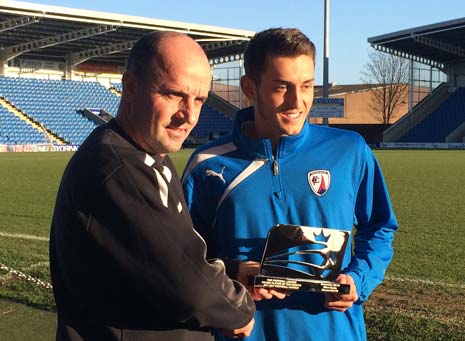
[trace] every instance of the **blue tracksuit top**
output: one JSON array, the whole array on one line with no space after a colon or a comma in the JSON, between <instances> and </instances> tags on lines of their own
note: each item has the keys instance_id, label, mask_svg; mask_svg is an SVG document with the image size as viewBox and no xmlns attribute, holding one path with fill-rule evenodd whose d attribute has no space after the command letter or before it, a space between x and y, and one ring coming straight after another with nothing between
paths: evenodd
<instances>
[{"instance_id":1,"label":"blue tracksuit top","mask_svg":"<svg viewBox=\"0 0 465 341\"><path fill-rule=\"evenodd\" d=\"M353 276L360 300L344 313L329 310L324 307L324 295L320 293L296 292L283 300L273 299L256 302L255 326L248 340L294 340L366 340L366 335L362 304L382 280L393 255L392 243L397 224L379 164L361 136L353 132L305 123L303 129L298 135L282 137L273 158L270 140L249 139L241 133L242 122L253 120L253 107L238 111L232 133L198 148L191 156L183 175L183 187L195 227L208 243L208 257L260 261L269 229L275 224L290 224L333 228L352 231L342 266L342 272ZM312 184L313 174L323 174L323 183ZM217 339L222 339L222 335L217 335Z\"/></svg>"}]
</instances>

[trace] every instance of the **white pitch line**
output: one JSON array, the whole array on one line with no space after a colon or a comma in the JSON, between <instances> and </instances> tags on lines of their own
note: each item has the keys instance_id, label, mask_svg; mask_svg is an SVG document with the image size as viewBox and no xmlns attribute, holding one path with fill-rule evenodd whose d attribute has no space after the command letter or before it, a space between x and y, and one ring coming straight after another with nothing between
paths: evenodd
<instances>
[{"instance_id":1,"label":"white pitch line","mask_svg":"<svg viewBox=\"0 0 465 341\"><path fill-rule=\"evenodd\" d=\"M399 282L407 282L419 284L436 285L453 288L465 289L465 284L458 284L436 281L426 280L411 278L407 278L393 277L387 276L385 280L389 280ZM11 238L31 240L45 241L49 241L49 237L42 237L33 235L19 234L12 234L0 232L0 237L4 237Z\"/></svg>"},{"instance_id":2,"label":"white pitch line","mask_svg":"<svg viewBox=\"0 0 465 341\"><path fill-rule=\"evenodd\" d=\"M393 277L387 276L385 280L389 280L397 282L406 282L418 284L423 284L440 286L452 288L456 288L465 289L465 284L453 283L449 283L441 281L435 281L419 279L411 278L407 278Z\"/></svg>"},{"instance_id":3,"label":"white pitch line","mask_svg":"<svg viewBox=\"0 0 465 341\"><path fill-rule=\"evenodd\" d=\"M40 262L32 264L29 266L23 269L23 271L28 271L34 269L38 267L44 266L48 266L49 264L49 262L47 261L42 261L44 262Z\"/></svg>"},{"instance_id":4,"label":"white pitch line","mask_svg":"<svg viewBox=\"0 0 465 341\"><path fill-rule=\"evenodd\" d=\"M0 232L0 237L14 238L19 239L34 240L45 241L49 241L49 238L47 237L42 237L33 235L19 234L13 234Z\"/></svg>"},{"instance_id":5,"label":"white pitch line","mask_svg":"<svg viewBox=\"0 0 465 341\"><path fill-rule=\"evenodd\" d=\"M47 262L43 261L45 262L40 262L32 264L29 266L21 270L24 271L29 271L40 266L48 266L49 264L49 262ZM0 276L0 282L3 280L7 279L11 277L12 277L11 273L7 273L6 275Z\"/></svg>"}]
</instances>

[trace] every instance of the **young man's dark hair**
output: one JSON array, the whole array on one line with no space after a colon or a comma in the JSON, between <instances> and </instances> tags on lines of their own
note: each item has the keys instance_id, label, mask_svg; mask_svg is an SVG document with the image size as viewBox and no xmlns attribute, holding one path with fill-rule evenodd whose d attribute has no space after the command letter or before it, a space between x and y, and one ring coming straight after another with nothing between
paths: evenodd
<instances>
[{"instance_id":1,"label":"young man's dark hair","mask_svg":"<svg viewBox=\"0 0 465 341\"><path fill-rule=\"evenodd\" d=\"M272 28L255 34L247 45L244 54L244 62L245 74L251 77L254 81L258 83L262 74L266 67L266 59L268 55L279 56L292 57L300 55L306 55L311 57L315 63L315 46L300 30L295 29Z\"/></svg>"}]
</instances>

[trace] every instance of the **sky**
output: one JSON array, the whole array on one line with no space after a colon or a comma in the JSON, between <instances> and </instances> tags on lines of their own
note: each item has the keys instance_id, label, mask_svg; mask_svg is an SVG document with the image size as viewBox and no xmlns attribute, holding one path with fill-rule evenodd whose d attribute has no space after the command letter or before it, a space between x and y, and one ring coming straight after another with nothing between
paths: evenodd
<instances>
[{"instance_id":1,"label":"sky","mask_svg":"<svg viewBox=\"0 0 465 341\"><path fill-rule=\"evenodd\" d=\"M291 27L300 29L315 43L317 51L315 77L317 86L323 83L324 23L324 0L172 0L78 0L33 0L28 2L65 7L99 11L152 18L254 31L259 31L272 27ZM339 85L361 83L360 72L368 61L369 52L373 50L367 42L367 38L411 28L465 17L465 0L329 0L329 81Z\"/></svg>"}]
</instances>

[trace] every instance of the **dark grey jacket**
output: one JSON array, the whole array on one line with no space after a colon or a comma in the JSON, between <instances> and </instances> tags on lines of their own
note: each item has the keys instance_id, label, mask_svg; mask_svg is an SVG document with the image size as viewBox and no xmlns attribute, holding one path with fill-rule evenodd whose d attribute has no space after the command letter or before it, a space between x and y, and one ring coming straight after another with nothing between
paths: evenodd
<instances>
[{"instance_id":1,"label":"dark grey jacket","mask_svg":"<svg viewBox=\"0 0 465 341\"><path fill-rule=\"evenodd\" d=\"M227 278L222 261L208 262L205 258L206 246L203 240L194 230L183 196L177 173L169 157L150 156L136 146L113 121L96 129L73 156L66 169L59 189L52 223L50 241L50 265L58 316L57 340L207 340L211 338L210 328L238 328L247 324L252 318L255 308L251 297L241 285Z\"/></svg>"}]
</instances>

